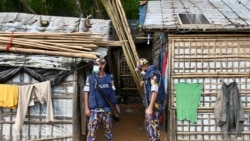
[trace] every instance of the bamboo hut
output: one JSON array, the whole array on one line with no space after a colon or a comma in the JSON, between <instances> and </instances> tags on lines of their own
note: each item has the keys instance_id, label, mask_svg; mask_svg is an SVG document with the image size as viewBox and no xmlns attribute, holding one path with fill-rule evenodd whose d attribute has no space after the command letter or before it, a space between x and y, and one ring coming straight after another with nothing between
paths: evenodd
<instances>
[{"instance_id":1,"label":"bamboo hut","mask_svg":"<svg viewBox=\"0 0 250 141\"><path fill-rule=\"evenodd\" d=\"M84 83L86 76L91 70L91 62L99 56L106 56L108 51L107 47L120 45L118 42L113 42L109 40L110 20L92 19L83 18L51 16L27 14L23 13L0 13L0 63L1 85L10 85L19 86L37 84L44 81L50 81L51 85L51 96L53 115L54 120L46 121L47 109L47 104L42 104L38 101L33 104L33 106L29 107L26 113L23 124L19 130L14 129L14 125L17 119L17 108L12 109L4 107L0 107L0 141L19 141L30 140L34 141L47 140L51 140L78 141L83 140L86 132L86 117L82 109L84 108L82 92Z\"/></svg>"},{"instance_id":2,"label":"bamboo hut","mask_svg":"<svg viewBox=\"0 0 250 141\"><path fill-rule=\"evenodd\" d=\"M166 71L166 86L168 98L167 115L168 115L167 126L168 141L222 141L221 129L216 123L214 108L218 93L222 85L222 81L228 84L234 81L237 82L240 98L239 98L242 103L244 111L244 117L243 128L241 137L235 137L235 131L228 131L229 136L228 140L250 140L249 124L250 120L249 116L250 100L250 65L249 61L250 49L250 2L247 0L191 0L187 1L179 0L157 0L153 1L148 1L140 6L141 10L140 17L140 23L144 32L153 32L153 56L154 64L157 64L160 47L164 49L168 59ZM200 83L203 85L199 104L197 108L197 122L193 123L186 120L177 120L177 95L175 84L180 82L195 83Z\"/></svg>"}]
</instances>

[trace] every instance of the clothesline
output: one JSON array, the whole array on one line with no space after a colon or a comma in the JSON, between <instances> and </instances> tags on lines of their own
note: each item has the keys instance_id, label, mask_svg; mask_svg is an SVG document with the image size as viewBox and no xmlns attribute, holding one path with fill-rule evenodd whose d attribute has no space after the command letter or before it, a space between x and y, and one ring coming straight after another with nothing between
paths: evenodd
<instances>
[{"instance_id":1,"label":"clothesline","mask_svg":"<svg viewBox=\"0 0 250 141\"><path fill-rule=\"evenodd\" d=\"M0 107L16 109L17 107L17 113L14 128L20 131L21 129L29 106L34 106L34 101L36 100L40 102L42 104L47 103L47 111L46 122L53 121L54 119L52 103L51 94L51 86L50 81L43 81L45 82L41 82L32 84L18 86L5 84L0 84L0 90L1 88L0 97Z\"/></svg>"}]
</instances>

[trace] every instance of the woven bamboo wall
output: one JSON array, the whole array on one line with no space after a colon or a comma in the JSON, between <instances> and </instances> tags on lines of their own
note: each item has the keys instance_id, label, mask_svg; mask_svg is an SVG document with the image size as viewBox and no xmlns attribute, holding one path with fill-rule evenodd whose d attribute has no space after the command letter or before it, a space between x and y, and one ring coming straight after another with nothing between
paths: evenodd
<instances>
[{"instance_id":1,"label":"woven bamboo wall","mask_svg":"<svg viewBox=\"0 0 250 141\"><path fill-rule=\"evenodd\" d=\"M46 104L40 104L39 102L35 102L35 106L29 107L26 115L24 124L21 131L14 129L14 125L16 117L16 110L5 108L0 108L0 141L26 141L51 140L59 140L70 141L74 140L74 125L78 123L74 119L74 108L73 104L74 100L74 95L76 95L76 87L75 89L76 84L75 79L76 81L76 75L70 74L65 80L65 81L53 87L52 88L52 96L54 118L54 122L45 122L47 108ZM38 82L26 73L20 73L15 77L7 82L6 84L20 85L38 83ZM75 137L75 141L79 139ZM78 125L76 130L79 130Z\"/></svg>"},{"instance_id":2,"label":"woven bamboo wall","mask_svg":"<svg viewBox=\"0 0 250 141\"><path fill-rule=\"evenodd\" d=\"M223 141L220 133L220 129L216 124L213 109L218 91L220 89L222 82L230 83L234 80L237 82L242 101L244 108L244 114L245 120L244 125L243 137L235 139L235 132L230 133L230 140L240 140L245 141L250 140L250 65L250 35L199 35L195 35L181 36L173 35L169 35L168 40L169 38L170 68L170 90L169 105L170 109L169 132L169 137L170 141L176 141L174 140L183 141ZM198 116L197 123L193 124L188 121L176 121L176 101L174 83L179 83L181 82L188 82L193 83L198 82L203 83L203 87L200 105L198 108Z\"/></svg>"}]
</instances>

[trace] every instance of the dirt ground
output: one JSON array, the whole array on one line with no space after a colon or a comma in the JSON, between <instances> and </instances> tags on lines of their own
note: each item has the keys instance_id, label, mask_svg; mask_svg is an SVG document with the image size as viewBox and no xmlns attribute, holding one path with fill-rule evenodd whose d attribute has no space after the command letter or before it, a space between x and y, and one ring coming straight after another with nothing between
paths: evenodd
<instances>
[{"instance_id":1,"label":"dirt ground","mask_svg":"<svg viewBox=\"0 0 250 141\"><path fill-rule=\"evenodd\" d=\"M148 141L147 134L146 136L146 131L144 128L144 109L142 105L120 105L121 111L121 120L117 122L115 122L113 128L113 132L114 140L117 141ZM96 141L104 141L104 131L102 126L100 126L97 132L97 136ZM161 141L167 141L167 134L166 132L162 132L161 135Z\"/></svg>"}]
</instances>

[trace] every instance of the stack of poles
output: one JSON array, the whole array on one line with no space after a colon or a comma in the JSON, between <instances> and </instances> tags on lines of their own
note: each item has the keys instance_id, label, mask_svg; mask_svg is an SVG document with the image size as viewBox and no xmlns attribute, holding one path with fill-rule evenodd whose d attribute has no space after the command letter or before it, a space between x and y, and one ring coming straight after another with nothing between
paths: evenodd
<instances>
[{"instance_id":1,"label":"stack of poles","mask_svg":"<svg viewBox=\"0 0 250 141\"><path fill-rule=\"evenodd\" d=\"M120 46L120 43L116 41L109 41L105 40L103 34L93 34L89 32L73 33L62 33L40 32L33 33L21 32L2 32L0 35L0 51L13 52L18 53L41 54L45 55L62 56L79 58L90 59L95 59L102 54L100 54L93 51L100 46Z\"/></svg>"},{"instance_id":2,"label":"stack of poles","mask_svg":"<svg viewBox=\"0 0 250 141\"><path fill-rule=\"evenodd\" d=\"M135 71L136 63L136 62L139 58L137 53L133 38L132 37L130 27L129 27L125 13L121 3L120 0L101 0L110 18L111 19L118 36L119 39L122 45L122 49L127 63L133 77L141 97L143 95L143 91L139 84L140 80L142 79L138 72Z\"/></svg>"}]
</instances>

